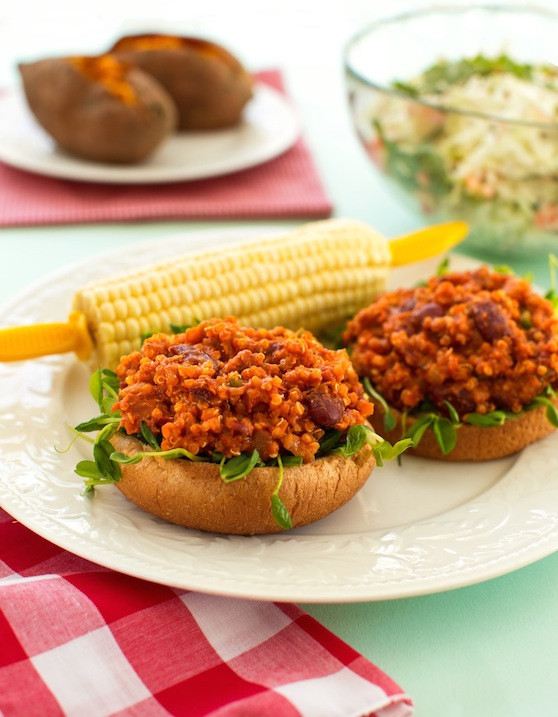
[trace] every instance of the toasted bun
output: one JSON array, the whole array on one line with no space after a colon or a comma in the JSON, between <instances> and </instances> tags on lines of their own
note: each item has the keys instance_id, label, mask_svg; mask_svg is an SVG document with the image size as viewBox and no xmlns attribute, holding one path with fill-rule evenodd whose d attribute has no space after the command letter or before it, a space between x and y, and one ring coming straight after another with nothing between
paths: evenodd
<instances>
[{"instance_id":1,"label":"toasted bun","mask_svg":"<svg viewBox=\"0 0 558 717\"><path fill-rule=\"evenodd\" d=\"M416 456L445 461L481 461L500 458L516 453L528 445L548 435L555 429L546 417L546 408L541 406L518 415L516 418L506 420L502 426L492 427L484 427L467 424L462 424L457 428L457 442L455 447L449 454L443 454L435 438L433 431L429 429L424 433L418 445L408 451ZM395 409L390 409L397 421L396 428L387 432L384 427L384 412L381 406L375 402L375 411L370 420L376 432L392 443L401 438L401 413ZM406 422L407 430L416 420L407 415Z\"/></svg>"},{"instance_id":2,"label":"toasted bun","mask_svg":"<svg viewBox=\"0 0 558 717\"><path fill-rule=\"evenodd\" d=\"M219 533L246 535L275 533L282 531L271 515L271 497L278 480L278 468L254 468L246 478L225 484L219 475L219 468L217 464L182 460L167 460L155 456L144 458L136 464L122 465L122 478L116 485L127 498L144 510L172 523L195 529ZM354 457L329 456L307 464L285 468L283 481L279 495L290 514L294 528L313 522L329 514L350 500L365 483L375 463L371 449L366 445ZM116 450L132 456L149 448L135 438L118 432L110 439Z\"/></svg>"}]
</instances>

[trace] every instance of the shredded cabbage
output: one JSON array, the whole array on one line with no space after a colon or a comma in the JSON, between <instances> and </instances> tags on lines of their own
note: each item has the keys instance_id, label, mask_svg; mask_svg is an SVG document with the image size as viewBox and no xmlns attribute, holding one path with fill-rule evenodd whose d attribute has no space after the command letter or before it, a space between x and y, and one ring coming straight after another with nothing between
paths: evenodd
<instances>
[{"instance_id":1,"label":"shredded cabbage","mask_svg":"<svg viewBox=\"0 0 558 717\"><path fill-rule=\"evenodd\" d=\"M415 192L426 211L459 212L475 224L499 225L497 233L505 231L518 239L533 229L558 233L558 69L551 67L519 65L502 56L493 61L480 57L455 63L439 63L407 83L394 83L400 95L383 95L374 105L368 118L377 130L375 153L387 171ZM421 95L421 104L405 97ZM486 235L494 234L494 226L486 227Z\"/></svg>"}]
</instances>

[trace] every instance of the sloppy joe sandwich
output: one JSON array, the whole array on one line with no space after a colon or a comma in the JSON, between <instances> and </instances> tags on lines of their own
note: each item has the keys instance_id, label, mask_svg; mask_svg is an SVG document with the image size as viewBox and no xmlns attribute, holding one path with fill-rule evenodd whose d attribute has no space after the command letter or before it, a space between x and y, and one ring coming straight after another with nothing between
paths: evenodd
<instances>
[{"instance_id":1,"label":"sloppy joe sandwich","mask_svg":"<svg viewBox=\"0 0 558 717\"><path fill-rule=\"evenodd\" d=\"M345 350L328 350L308 331L295 332L282 327L258 329L244 327L231 317L204 321L173 335L157 333L145 340L141 349L123 357L114 373L106 369L93 375L91 389L103 412L101 416L76 427L78 431L100 431L95 442L94 461L83 461L75 468L89 489L104 483L115 483L125 496L140 507L172 523L208 531L237 534L272 533L318 520L344 504L364 485L375 463L397 456L411 442L407 440L392 448L366 424L374 406L367 398Z\"/></svg>"},{"instance_id":2,"label":"sloppy joe sandwich","mask_svg":"<svg viewBox=\"0 0 558 717\"><path fill-rule=\"evenodd\" d=\"M412 452L427 457L448 460L485 460L512 454L549 433L558 425L557 401L554 392L558 384L558 321L551 301L538 295L526 279L483 266L475 271L443 274L432 278L423 286L385 293L350 321L344 335L353 363L377 409L371 418L374 429L390 440L404 435L414 440Z\"/></svg>"}]
</instances>

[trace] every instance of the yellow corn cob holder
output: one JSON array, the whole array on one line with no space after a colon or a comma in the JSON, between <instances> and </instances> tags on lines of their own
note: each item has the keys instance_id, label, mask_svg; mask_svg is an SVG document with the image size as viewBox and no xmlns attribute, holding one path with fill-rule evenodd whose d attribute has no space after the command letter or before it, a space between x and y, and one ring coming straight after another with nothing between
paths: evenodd
<instances>
[{"instance_id":1,"label":"yellow corn cob holder","mask_svg":"<svg viewBox=\"0 0 558 717\"><path fill-rule=\"evenodd\" d=\"M184 256L89 285L78 291L67 323L47 323L0 330L0 361L13 361L74 351L79 359L88 359L96 349L98 365L110 367L118 363L120 356L139 348L142 335L153 331L170 331L170 324L189 324L196 320L233 314L249 325L267 327L277 325L314 330L343 320L371 302L384 289L389 269L423 260L446 252L465 238L468 228L465 222L449 222L436 225L390 240L360 222L343 219L332 219L305 225L281 236L240 244L228 245Z\"/></svg>"}]
</instances>

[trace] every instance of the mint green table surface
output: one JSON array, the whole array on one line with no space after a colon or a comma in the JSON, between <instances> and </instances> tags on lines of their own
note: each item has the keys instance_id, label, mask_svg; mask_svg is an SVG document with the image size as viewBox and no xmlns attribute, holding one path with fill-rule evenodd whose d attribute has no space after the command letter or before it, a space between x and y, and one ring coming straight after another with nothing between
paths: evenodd
<instances>
[{"instance_id":1,"label":"mint green table surface","mask_svg":"<svg viewBox=\"0 0 558 717\"><path fill-rule=\"evenodd\" d=\"M558 713L558 557L557 553L515 572L480 584L441 593L391 601L302 606L322 623L391 675L414 699L418 717L555 717ZM307 5L290 3L271 12L271 18L251 44L247 31L238 18L231 20L223 2L211 17L215 34L235 49L243 48L243 58L255 68L277 65L284 69L287 82L303 122L304 130L337 215L349 216L369 222L390 237L423 225L423 219L400 207L369 166L354 136L345 105L339 58L341 44L348 27L345 16L331 10L325 12L321 3L312 2ZM233 225L210 222L147 223L0 229L0 300L5 301L34 281L64 265L120 247L182 231ZM538 284L548 285L547 260L540 256L517 262L507 256L504 261L520 272L532 271ZM6 62L15 58L13 31L3 33L0 17L0 37ZM263 12L257 3L248 3L253 19ZM287 54L283 41L288 30L292 35ZM192 26L204 30L206 18L201 17ZM269 222L273 226L290 226L299 222ZM308 51L308 37L312 37L312 52ZM98 21L93 28L101 35L101 29ZM322 17L318 33L315 18ZM233 36L227 22L238 32Z\"/></svg>"}]
</instances>

